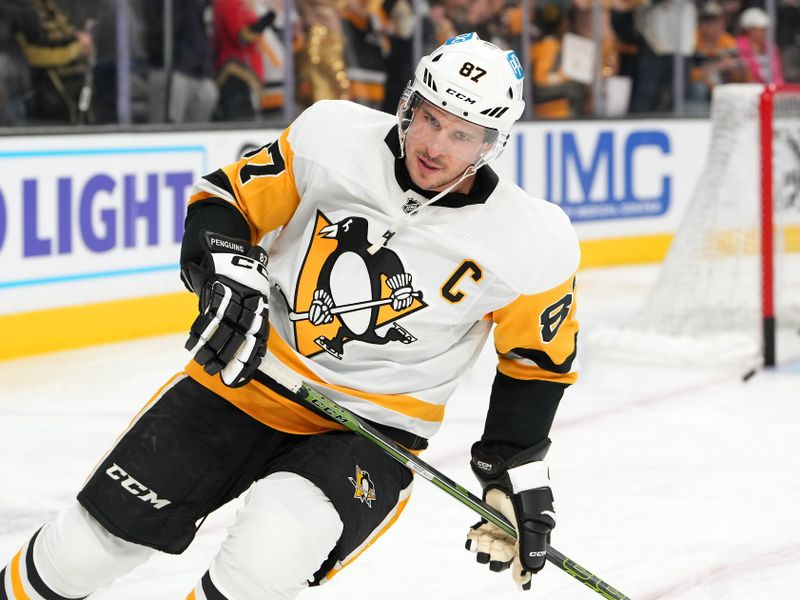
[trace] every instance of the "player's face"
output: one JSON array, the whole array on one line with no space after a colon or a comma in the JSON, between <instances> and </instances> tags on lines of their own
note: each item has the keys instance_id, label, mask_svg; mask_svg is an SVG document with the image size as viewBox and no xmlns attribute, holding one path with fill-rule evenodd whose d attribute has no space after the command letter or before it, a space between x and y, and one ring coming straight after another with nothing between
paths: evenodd
<instances>
[{"instance_id":1,"label":"player's face","mask_svg":"<svg viewBox=\"0 0 800 600\"><path fill-rule=\"evenodd\" d=\"M458 118L423 100L414 110L412 121L406 133L405 144L405 162L410 175L414 183L424 189L434 191L443 191L456 180L471 164L475 163L481 154L486 152L491 145L484 143L486 130L482 127ZM466 193L472 185L472 177L461 182L453 191Z\"/></svg>"}]
</instances>

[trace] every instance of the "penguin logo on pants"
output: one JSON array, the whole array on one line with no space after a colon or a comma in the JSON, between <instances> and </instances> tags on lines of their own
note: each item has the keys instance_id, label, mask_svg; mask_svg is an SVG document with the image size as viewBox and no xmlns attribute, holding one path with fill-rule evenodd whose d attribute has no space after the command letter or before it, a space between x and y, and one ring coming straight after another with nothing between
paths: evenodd
<instances>
[{"instance_id":1,"label":"penguin logo on pants","mask_svg":"<svg viewBox=\"0 0 800 600\"><path fill-rule=\"evenodd\" d=\"M294 324L298 351L309 357L324 352L340 360L344 354L344 344L353 341L379 345L392 343L411 344L417 339L396 321L427 306L422 300L423 293L414 287L413 277L393 250L383 247L373 253L369 253L368 222L362 217L350 216L333 223L318 211L312 240L302 266L295 295L294 310L288 314Z\"/></svg>"},{"instance_id":2,"label":"penguin logo on pants","mask_svg":"<svg viewBox=\"0 0 800 600\"><path fill-rule=\"evenodd\" d=\"M347 477L355 489L353 498L360 499L361 503L366 503L369 508L372 508L372 504L377 498L375 486L371 479L369 473L365 470L363 470L356 464L356 477Z\"/></svg>"}]
</instances>

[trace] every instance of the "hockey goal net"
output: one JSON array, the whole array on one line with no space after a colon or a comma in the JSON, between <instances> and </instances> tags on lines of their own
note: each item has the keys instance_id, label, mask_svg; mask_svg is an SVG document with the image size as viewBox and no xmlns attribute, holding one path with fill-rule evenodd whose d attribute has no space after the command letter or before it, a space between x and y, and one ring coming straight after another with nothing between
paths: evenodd
<instances>
[{"instance_id":1,"label":"hockey goal net","mask_svg":"<svg viewBox=\"0 0 800 600\"><path fill-rule=\"evenodd\" d=\"M745 366L773 365L784 340L795 345L800 321L800 86L775 87L750 84L716 86L712 99L710 145L705 165L656 282L641 310L622 328L598 332L589 343L604 351L623 350L627 354L674 362L707 363L738 363Z\"/></svg>"}]
</instances>

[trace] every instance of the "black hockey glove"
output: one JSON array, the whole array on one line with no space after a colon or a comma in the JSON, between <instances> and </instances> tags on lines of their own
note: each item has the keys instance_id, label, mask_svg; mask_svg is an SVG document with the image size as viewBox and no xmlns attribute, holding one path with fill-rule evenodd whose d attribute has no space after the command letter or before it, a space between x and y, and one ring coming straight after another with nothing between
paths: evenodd
<instances>
[{"instance_id":1,"label":"black hockey glove","mask_svg":"<svg viewBox=\"0 0 800 600\"><path fill-rule=\"evenodd\" d=\"M197 363L203 366L205 371L212 375L220 373L223 382L230 387L238 387L246 384L252 377L266 352L266 342L269 332L268 309L269 281L266 267L268 259L266 251L243 240L205 232L202 241L205 253L201 264L191 263L184 266L182 276L199 298L199 315L191 326L190 336L185 345Z\"/></svg>"},{"instance_id":2,"label":"black hockey glove","mask_svg":"<svg viewBox=\"0 0 800 600\"><path fill-rule=\"evenodd\" d=\"M550 444L548 439L540 444L505 461L500 456L488 454L478 442L473 445L471 467L484 488L484 500L508 519L515 527L518 533L517 541L494 525L482 520L471 527L467 537L466 548L476 553L478 563L488 564L491 571L502 571L513 565L512 574L514 581L523 590L531 589L531 576L543 568L551 531L555 526L555 516L547 466L542 460Z\"/></svg>"}]
</instances>

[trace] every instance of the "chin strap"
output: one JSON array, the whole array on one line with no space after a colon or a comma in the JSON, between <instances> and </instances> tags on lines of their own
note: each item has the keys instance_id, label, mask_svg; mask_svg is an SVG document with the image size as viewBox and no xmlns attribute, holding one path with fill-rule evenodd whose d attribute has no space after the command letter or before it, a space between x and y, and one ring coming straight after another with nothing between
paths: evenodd
<instances>
[{"instance_id":1,"label":"chin strap","mask_svg":"<svg viewBox=\"0 0 800 600\"><path fill-rule=\"evenodd\" d=\"M391 238L395 236L398 231L410 223L411 218L419 214L422 209L436 202L452 191L456 187L468 177L474 175L477 171L476 165L469 165L462 173L459 177L444 190L438 193L432 198L422 203L411 211L400 218L392 222L381 237L381 241L373 243L368 249L368 253L374 255L381 248L387 246ZM402 195L404 197L405 191Z\"/></svg>"}]
</instances>

